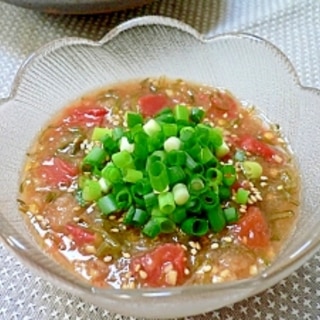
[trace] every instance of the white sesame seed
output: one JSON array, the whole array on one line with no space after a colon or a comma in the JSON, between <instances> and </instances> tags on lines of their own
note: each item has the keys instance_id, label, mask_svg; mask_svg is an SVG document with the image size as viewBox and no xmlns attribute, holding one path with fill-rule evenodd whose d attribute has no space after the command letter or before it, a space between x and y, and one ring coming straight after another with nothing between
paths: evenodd
<instances>
[{"instance_id":1,"label":"white sesame seed","mask_svg":"<svg viewBox=\"0 0 320 320\"><path fill-rule=\"evenodd\" d=\"M194 248L192 248L190 251L191 255L195 255L199 252Z\"/></svg>"},{"instance_id":2,"label":"white sesame seed","mask_svg":"<svg viewBox=\"0 0 320 320\"><path fill-rule=\"evenodd\" d=\"M229 243L231 243L233 241L232 237L228 236L225 237L224 238L223 236L222 241Z\"/></svg>"},{"instance_id":3,"label":"white sesame seed","mask_svg":"<svg viewBox=\"0 0 320 320\"><path fill-rule=\"evenodd\" d=\"M207 265L203 266L202 270L203 268L203 272L206 272L204 273L211 271L212 267L210 265Z\"/></svg>"},{"instance_id":4,"label":"white sesame seed","mask_svg":"<svg viewBox=\"0 0 320 320\"><path fill-rule=\"evenodd\" d=\"M215 242L216 243L212 243L211 245L211 249L215 249L219 248L219 244Z\"/></svg>"},{"instance_id":5,"label":"white sesame seed","mask_svg":"<svg viewBox=\"0 0 320 320\"><path fill-rule=\"evenodd\" d=\"M112 256L108 255L109 256L105 256L103 259L104 262L111 262L113 258Z\"/></svg>"},{"instance_id":6,"label":"white sesame seed","mask_svg":"<svg viewBox=\"0 0 320 320\"><path fill-rule=\"evenodd\" d=\"M249 271L250 275L252 275L252 276L257 274L258 273L258 269L256 265L251 265Z\"/></svg>"},{"instance_id":7,"label":"white sesame seed","mask_svg":"<svg viewBox=\"0 0 320 320\"><path fill-rule=\"evenodd\" d=\"M260 176L260 180L264 181L268 180L268 177L266 176L262 176L264 175Z\"/></svg>"},{"instance_id":8,"label":"white sesame seed","mask_svg":"<svg viewBox=\"0 0 320 320\"><path fill-rule=\"evenodd\" d=\"M260 193L259 193L255 194L255 195L258 201L262 201L263 199Z\"/></svg>"},{"instance_id":9,"label":"white sesame seed","mask_svg":"<svg viewBox=\"0 0 320 320\"><path fill-rule=\"evenodd\" d=\"M184 274L187 275L189 275L190 274L190 270L187 268L184 269Z\"/></svg>"},{"instance_id":10,"label":"white sesame seed","mask_svg":"<svg viewBox=\"0 0 320 320\"><path fill-rule=\"evenodd\" d=\"M251 194L250 197L250 198L253 202L253 203L257 202L257 200L256 196Z\"/></svg>"},{"instance_id":11,"label":"white sesame seed","mask_svg":"<svg viewBox=\"0 0 320 320\"><path fill-rule=\"evenodd\" d=\"M93 254L97 253L96 252L96 248L92 245L86 245L84 249L85 249L86 253Z\"/></svg>"},{"instance_id":12,"label":"white sesame seed","mask_svg":"<svg viewBox=\"0 0 320 320\"><path fill-rule=\"evenodd\" d=\"M117 228L111 228L110 231L114 233L118 233L119 231L119 229Z\"/></svg>"},{"instance_id":13,"label":"white sesame seed","mask_svg":"<svg viewBox=\"0 0 320 320\"><path fill-rule=\"evenodd\" d=\"M261 187L265 187L269 184L266 182L261 182L260 185Z\"/></svg>"},{"instance_id":14,"label":"white sesame seed","mask_svg":"<svg viewBox=\"0 0 320 320\"><path fill-rule=\"evenodd\" d=\"M146 279L148 276L148 274L143 270L139 270L139 275L141 279Z\"/></svg>"},{"instance_id":15,"label":"white sesame seed","mask_svg":"<svg viewBox=\"0 0 320 320\"><path fill-rule=\"evenodd\" d=\"M278 185L277 188L277 190L283 190L284 188L284 186L282 185Z\"/></svg>"},{"instance_id":16,"label":"white sesame seed","mask_svg":"<svg viewBox=\"0 0 320 320\"><path fill-rule=\"evenodd\" d=\"M131 256L129 253L125 252L123 252L122 255L124 258L130 258Z\"/></svg>"}]
</instances>

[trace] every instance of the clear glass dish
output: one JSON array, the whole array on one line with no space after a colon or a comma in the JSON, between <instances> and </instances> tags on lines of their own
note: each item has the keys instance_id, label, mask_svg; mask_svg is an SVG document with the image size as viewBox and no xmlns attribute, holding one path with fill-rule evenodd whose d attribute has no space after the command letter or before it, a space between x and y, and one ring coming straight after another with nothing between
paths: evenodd
<instances>
[{"instance_id":1,"label":"clear glass dish","mask_svg":"<svg viewBox=\"0 0 320 320\"><path fill-rule=\"evenodd\" d=\"M319 190L320 168L315 161L320 158L320 126L320 91L302 87L291 64L285 56L271 44L254 36L242 34L229 34L207 39L188 26L174 20L162 17L144 17L131 20L114 29L98 42L75 38L66 38L51 43L34 53L22 66L16 78L10 97L0 105L0 185L2 189L0 196L0 236L3 243L26 265L35 273L41 275L58 286L110 311L133 316L163 318L181 317L211 311L243 299L262 291L278 282L299 267L316 252L320 243L320 195ZM134 290L98 289L78 280L44 254L30 235L19 211L16 200L18 193L19 177L27 149L41 128L56 111L84 93L123 80L162 75L227 88L239 98L257 106L272 122L279 123L296 156L301 173L302 185L302 195L301 210L296 229L281 254L272 265L260 275L247 280L202 286L186 286L162 289L144 289Z\"/></svg>"}]
</instances>

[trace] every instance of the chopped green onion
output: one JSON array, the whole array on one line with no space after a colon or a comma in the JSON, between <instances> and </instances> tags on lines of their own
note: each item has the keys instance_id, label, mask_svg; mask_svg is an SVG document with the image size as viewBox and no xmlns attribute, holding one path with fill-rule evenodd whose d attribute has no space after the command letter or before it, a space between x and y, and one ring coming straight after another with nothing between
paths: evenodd
<instances>
[{"instance_id":1,"label":"chopped green onion","mask_svg":"<svg viewBox=\"0 0 320 320\"><path fill-rule=\"evenodd\" d=\"M188 212L190 212L194 214L197 214L201 212L202 208L202 203L199 197L192 195L189 199L187 203L186 202L186 207L188 210Z\"/></svg>"},{"instance_id":2,"label":"chopped green onion","mask_svg":"<svg viewBox=\"0 0 320 320\"><path fill-rule=\"evenodd\" d=\"M94 201L100 198L102 194L100 185L98 181L91 180L87 180L83 188L83 191L82 196L85 201Z\"/></svg>"},{"instance_id":3,"label":"chopped green onion","mask_svg":"<svg viewBox=\"0 0 320 320\"><path fill-rule=\"evenodd\" d=\"M142 230L142 233L151 238L155 238L156 236L160 234L161 230L159 223L154 219L150 219L145 225Z\"/></svg>"},{"instance_id":4,"label":"chopped green onion","mask_svg":"<svg viewBox=\"0 0 320 320\"><path fill-rule=\"evenodd\" d=\"M173 221L178 224L180 224L185 220L187 216L187 212L185 207L176 207L176 209L172 212L171 216Z\"/></svg>"},{"instance_id":5,"label":"chopped green onion","mask_svg":"<svg viewBox=\"0 0 320 320\"><path fill-rule=\"evenodd\" d=\"M262 175L263 169L261 165L258 162L254 161L244 161L242 164L244 172L244 173L248 179L258 179Z\"/></svg>"},{"instance_id":6,"label":"chopped green onion","mask_svg":"<svg viewBox=\"0 0 320 320\"><path fill-rule=\"evenodd\" d=\"M175 202L178 206L184 205L189 199L190 197L190 195L187 188L185 184L179 183L172 188L173 197Z\"/></svg>"},{"instance_id":7,"label":"chopped green onion","mask_svg":"<svg viewBox=\"0 0 320 320\"><path fill-rule=\"evenodd\" d=\"M131 194L127 188L124 188L116 194L115 198L117 203L118 208L122 210L128 209L131 206L132 202L132 198Z\"/></svg>"},{"instance_id":8,"label":"chopped green onion","mask_svg":"<svg viewBox=\"0 0 320 320\"><path fill-rule=\"evenodd\" d=\"M122 175L120 169L116 167L115 166L113 163L109 163L102 169L101 173L102 177L106 179L109 183L114 184L122 181Z\"/></svg>"},{"instance_id":9,"label":"chopped green onion","mask_svg":"<svg viewBox=\"0 0 320 320\"><path fill-rule=\"evenodd\" d=\"M166 168L164 164L160 161L156 161L150 164L148 173L149 175L151 185L154 190L158 192L162 192L166 190L168 188L169 182L169 181Z\"/></svg>"},{"instance_id":10,"label":"chopped green onion","mask_svg":"<svg viewBox=\"0 0 320 320\"><path fill-rule=\"evenodd\" d=\"M188 147L195 143L196 139L196 133L194 128L189 126L184 126L180 131L179 135L180 139L183 143L187 144L187 148Z\"/></svg>"},{"instance_id":11,"label":"chopped green onion","mask_svg":"<svg viewBox=\"0 0 320 320\"><path fill-rule=\"evenodd\" d=\"M201 195L202 207L207 211L213 210L219 206L220 204L220 200L218 194L212 191L208 191L202 194Z\"/></svg>"},{"instance_id":12,"label":"chopped green onion","mask_svg":"<svg viewBox=\"0 0 320 320\"><path fill-rule=\"evenodd\" d=\"M226 186L222 185L219 186L218 194L219 192L219 197L221 201L225 201L231 198L232 193L231 192L230 188Z\"/></svg>"},{"instance_id":13,"label":"chopped green onion","mask_svg":"<svg viewBox=\"0 0 320 320\"><path fill-rule=\"evenodd\" d=\"M210 131L210 127L204 124L200 123L195 127L196 136L199 143L204 146L208 146L209 142Z\"/></svg>"},{"instance_id":14,"label":"chopped green onion","mask_svg":"<svg viewBox=\"0 0 320 320\"><path fill-rule=\"evenodd\" d=\"M145 207L148 209L155 207L158 203L158 197L155 193L151 192L144 195L143 194L143 198L145 205Z\"/></svg>"},{"instance_id":15,"label":"chopped green onion","mask_svg":"<svg viewBox=\"0 0 320 320\"><path fill-rule=\"evenodd\" d=\"M150 216L148 212L139 208L136 208L132 219L132 223L135 225L142 226L148 221Z\"/></svg>"},{"instance_id":16,"label":"chopped green onion","mask_svg":"<svg viewBox=\"0 0 320 320\"><path fill-rule=\"evenodd\" d=\"M151 192L152 190L152 188L149 180L145 178L144 179L138 180L132 187L134 191L134 193L140 196L142 196L146 194Z\"/></svg>"},{"instance_id":17,"label":"chopped green onion","mask_svg":"<svg viewBox=\"0 0 320 320\"><path fill-rule=\"evenodd\" d=\"M215 148L217 148L222 145L223 141L223 134L222 129L215 127L217 128L210 128L209 141L210 145L211 145Z\"/></svg>"},{"instance_id":18,"label":"chopped green onion","mask_svg":"<svg viewBox=\"0 0 320 320\"><path fill-rule=\"evenodd\" d=\"M249 196L250 192L247 190L243 188L239 188L236 193L235 196L235 201L239 204L246 204L248 201Z\"/></svg>"},{"instance_id":19,"label":"chopped green onion","mask_svg":"<svg viewBox=\"0 0 320 320\"><path fill-rule=\"evenodd\" d=\"M129 141L127 137L124 136L120 138L120 145L119 147L120 151L129 151L127 152L132 153L134 150L135 145L133 143L129 143Z\"/></svg>"},{"instance_id":20,"label":"chopped green onion","mask_svg":"<svg viewBox=\"0 0 320 320\"><path fill-rule=\"evenodd\" d=\"M146 159L148 156L148 151L147 147L148 141L148 135L144 132L137 132L133 137L135 147L134 148L133 155L138 158L141 159Z\"/></svg>"},{"instance_id":21,"label":"chopped green onion","mask_svg":"<svg viewBox=\"0 0 320 320\"><path fill-rule=\"evenodd\" d=\"M123 220L124 224L128 225L132 225L133 218L135 211L135 206L133 205L132 204L126 213L125 212L124 218Z\"/></svg>"},{"instance_id":22,"label":"chopped green onion","mask_svg":"<svg viewBox=\"0 0 320 320\"><path fill-rule=\"evenodd\" d=\"M173 113L177 122L181 122L185 123L189 122L189 110L187 106L183 105L176 105L173 110Z\"/></svg>"},{"instance_id":23,"label":"chopped green onion","mask_svg":"<svg viewBox=\"0 0 320 320\"><path fill-rule=\"evenodd\" d=\"M226 186L230 186L233 185L236 180L236 170L234 166L232 165L223 165L221 169L223 176L223 182Z\"/></svg>"},{"instance_id":24,"label":"chopped green onion","mask_svg":"<svg viewBox=\"0 0 320 320\"><path fill-rule=\"evenodd\" d=\"M170 185L173 185L177 183L182 182L186 179L186 174L184 169L180 166L173 166L167 168L167 173Z\"/></svg>"},{"instance_id":25,"label":"chopped green onion","mask_svg":"<svg viewBox=\"0 0 320 320\"><path fill-rule=\"evenodd\" d=\"M113 128L112 132L112 136L115 141L119 141L122 136L124 136L124 129L120 127L117 127Z\"/></svg>"},{"instance_id":26,"label":"chopped green onion","mask_svg":"<svg viewBox=\"0 0 320 320\"><path fill-rule=\"evenodd\" d=\"M147 148L150 154L151 152L157 151L163 147L163 145L165 138L163 133L161 132L157 132L148 138L147 143Z\"/></svg>"},{"instance_id":27,"label":"chopped green onion","mask_svg":"<svg viewBox=\"0 0 320 320\"><path fill-rule=\"evenodd\" d=\"M203 171L204 170L202 165L197 162L187 153L186 154L186 168L188 169L193 173L202 173Z\"/></svg>"},{"instance_id":28,"label":"chopped green onion","mask_svg":"<svg viewBox=\"0 0 320 320\"><path fill-rule=\"evenodd\" d=\"M178 127L176 123L162 123L161 125L162 131L166 139L167 138L173 136L177 136L178 131Z\"/></svg>"},{"instance_id":29,"label":"chopped green onion","mask_svg":"<svg viewBox=\"0 0 320 320\"><path fill-rule=\"evenodd\" d=\"M111 157L114 164L114 165L120 169L131 168L134 166L132 157L130 153L128 151L124 150L113 154L112 157Z\"/></svg>"},{"instance_id":30,"label":"chopped green onion","mask_svg":"<svg viewBox=\"0 0 320 320\"><path fill-rule=\"evenodd\" d=\"M166 161L169 165L174 166L181 166L185 165L186 161L186 154L184 151L180 150L172 150L166 154Z\"/></svg>"},{"instance_id":31,"label":"chopped green onion","mask_svg":"<svg viewBox=\"0 0 320 320\"><path fill-rule=\"evenodd\" d=\"M214 161L215 158L213 154L207 146L200 148L199 160L202 164L206 164L211 162Z\"/></svg>"},{"instance_id":32,"label":"chopped green onion","mask_svg":"<svg viewBox=\"0 0 320 320\"><path fill-rule=\"evenodd\" d=\"M141 114L139 113L134 112L130 111L127 111L125 115L126 121L129 129L133 128L133 127L138 124L142 124L143 122L143 118Z\"/></svg>"},{"instance_id":33,"label":"chopped green onion","mask_svg":"<svg viewBox=\"0 0 320 320\"><path fill-rule=\"evenodd\" d=\"M118 151L119 151L118 144L119 143L115 140L109 135L104 135L100 140L102 143L105 151L110 155Z\"/></svg>"},{"instance_id":34,"label":"chopped green onion","mask_svg":"<svg viewBox=\"0 0 320 320\"><path fill-rule=\"evenodd\" d=\"M195 161L199 161L199 165L203 166L202 165L201 161L200 163L201 150L202 148L200 144L196 142L194 142L190 145L188 145L184 144L183 148Z\"/></svg>"},{"instance_id":35,"label":"chopped green onion","mask_svg":"<svg viewBox=\"0 0 320 320\"><path fill-rule=\"evenodd\" d=\"M109 215L119 210L116 202L116 200L113 194L108 194L108 195L101 197L97 202L98 207L102 213L102 214L107 215Z\"/></svg>"},{"instance_id":36,"label":"chopped green onion","mask_svg":"<svg viewBox=\"0 0 320 320\"><path fill-rule=\"evenodd\" d=\"M212 230L216 233L220 232L225 228L226 224L226 220L223 212L221 208L221 207L218 206L215 210L209 210L207 213L208 219Z\"/></svg>"},{"instance_id":37,"label":"chopped green onion","mask_svg":"<svg viewBox=\"0 0 320 320\"><path fill-rule=\"evenodd\" d=\"M179 150L181 146L181 142L179 138L173 136L168 138L167 138L164 143L164 149L167 153L168 152L175 150Z\"/></svg>"},{"instance_id":38,"label":"chopped green onion","mask_svg":"<svg viewBox=\"0 0 320 320\"><path fill-rule=\"evenodd\" d=\"M95 127L93 130L91 137L91 140L95 141L99 141L101 139L106 135L110 136L111 134L111 129L107 128Z\"/></svg>"},{"instance_id":39,"label":"chopped green onion","mask_svg":"<svg viewBox=\"0 0 320 320\"><path fill-rule=\"evenodd\" d=\"M153 119L149 119L143 126L143 128L145 132L148 136L152 136L161 131L161 126Z\"/></svg>"},{"instance_id":40,"label":"chopped green onion","mask_svg":"<svg viewBox=\"0 0 320 320\"><path fill-rule=\"evenodd\" d=\"M210 184L215 183L213 184L219 185L222 181L223 176L221 171L216 168L209 168L206 172L206 177L209 181Z\"/></svg>"},{"instance_id":41,"label":"chopped green onion","mask_svg":"<svg viewBox=\"0 0 320 320\"><path fill-rule=\"evenodd\" d=\"M129 168L125 169L124 168L123 175L123 181L131 183L135 183L143 178L143 172L141 171Z\"/></svg>"},{"instance_id":42,"label":"chopped green onion","mask_svg":"<svg viewBox=\"0 0 320 320\"><path fill-rule=\"evenodd\" d=\"M172 192L164 192L159 194L158 199L159 207L160 211L164 213L165 214L170 214L174 211L176 206L175 205L174 198Z\"/></svg>"},{"instance_id":43,"label":"chopped green onion","mask_svg":"<svg viewBox=\"0 0 320 320\"><path fill-rule=\"evenodd\" d=\"M198 107L193 107L191 110L190 114L190 118L193 122L198 123L202 122L205 116L205 111L202 109Z\"/></svg>"},{"instance_id":44,"label":"chopped green onion","mask_svg":"<svg viewBox=\"0 0 320 320\"><path fill-rule=\"evenodd\" d=\"M236 209L237 208L232 207L228 207L223 210L227 223L229 223L229 224L237 222L239 218L238 213Z\"/></svg>"},{"instance_id":45,"label":"chopped green onion","mask_svg":"<svg viewBox=\"0 0 320 320\"><path fill-rule=\"evenodd\" d=\"M156 121L161 123L161 125L164 124L170 124L175 122L175 119L173 113L167 112L168 113L164 113L159 115L155 117Z\"/></svg>"},{"instance_id":46,"label":"chopped green onion","mask_svg":"<svg viewBox=\"0 0 320 320\"><path fill-rule=\"evenodd\" d=\"M170 233L174 231L176 227L175 223L171 220L165 217L155 217L151 219L153 219L159 224L160 228L160 232L163 233Z\"/></svg>"},{"instance_id":47,"label":"chopped green onion","mask_svg":"<svg viewBox=\"0 0 320 320\"><path fill-rule=\"evenodd\" d=\"M102 192L106 193L110 192L111 188L112 188L112 184L106 179L103 177L101 177L98 181L99 184L102 191Z\"/></svg>"},{"instance_id":48,"label":"chopped green onion","mask_svg":"<svg viewBox=\"0 0 320 320\"><path fill-rule=\"evenodd\" d=\"M95 147L84 157L83 161L83 165L86 166L87 165L91 168L95 167L100 168L104 163L106 159L107 154L105 150L103 148L99 147Z\"/></svg>"},{"instance_id":49,"label":"chopped green onion","mask_svg":"<svg viewBox=\"0 0 320 320\"><path fill-rule=\"evenodd\" d=\"M222 158L227 155L230 151L230 148L229 147L225 142L224 140L221 145L216 148L215 153L218 158Z\"/></svg>"},{"instance_id":50,"label":"chopped green onion","mask_svg":"<svg viewBox=\"0 0 320 320\"><path fill-rule=\"evenodd\" d=\"M193 177L189 184L189 189L191 193L199 194L200 193L201 193L208 189L207 188L205 181L205 180L202 176L198 175L197 175Z\"/></svg>"},{"instance_id":51,"label":"chopped green onion","mask_svg":"<svg viewBox=\"0 0 320 320\"><path fill-rule=\"evenodd\" d=\"M193 217L189 218L188 218L182 223L181 227L182 231L188 235L198 236L202 236L206 234L209 230L209 228L207 220Z\"/></svg>"}]
</instances>

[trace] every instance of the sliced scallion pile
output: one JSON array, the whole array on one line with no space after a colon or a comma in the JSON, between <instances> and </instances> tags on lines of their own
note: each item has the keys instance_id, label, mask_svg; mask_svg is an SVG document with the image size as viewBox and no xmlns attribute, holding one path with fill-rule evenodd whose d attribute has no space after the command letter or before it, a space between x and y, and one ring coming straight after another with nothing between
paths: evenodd
<instances>
[{"instance_id":1,"label":"sliced scallion pile","mask_svg":"<svg viewBox=\"0 0 320 320\"><path fill-rule=\"evenodd\" d=\"M238 221L238 214L236 206L231 206L231 188L237 179L234 165L223 163L220 159L229 153L229 149L224 139L221 129L203 123L205 112L200 108L177 105L172 108L165 108L152 118L144 119L138 112L126 112L127 127L117 127L112 129L95 127L91 136L95 146L82 160L82 174L79 180L79 188L77 198L82 195L80 204L96 202L103 216L114 214L122 214L124 223L141 229L143 234L153 238L161 233L170 233L179 228L188 235L202 236L211 231L220 232L229 224ZM236 203L245 204L249 194L243 189L239 189L236 195ZM252 166L251 175L259 170L251 164L246 164L247 172Z\"/></svg>"}]
</instances>

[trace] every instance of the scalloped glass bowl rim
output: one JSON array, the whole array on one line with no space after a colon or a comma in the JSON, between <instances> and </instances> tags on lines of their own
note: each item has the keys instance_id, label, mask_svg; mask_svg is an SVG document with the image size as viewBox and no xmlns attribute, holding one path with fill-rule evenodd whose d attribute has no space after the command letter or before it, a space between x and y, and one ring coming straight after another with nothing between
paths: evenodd
<instances>
[{"instance_id":1,"label":"scalloped glass bowl rim","mask_svg":"<svg viewBox=\"0 0 320 320\"><path fill-rule=\"evenodd\" d=\"M238 289L250 287L257 287L255 294L259 292L287 276L302 265L306 261L317 251L320 245L320 232L310 237L309 242L305 244L302 248L298 248L290 257L290 260L283 262L275 267L272 265L263 272L254 277L247 279L214 284L183 286L168 288L152 288L128 290L129 289L112 289L114 288L102 289L93 287L85 283L75 283L62 277L57 274L52 274L56 280L64 287L74 292L94 294L100 296L107 296L128 299L128 298L147 297L151 298L178 295L184 293L190 293L194 294L197 290L204 292L216 291L235 288ZM160 16L146 16L129 20L117 26L110 31L99 41L94 41L82 38L68 37L58 39L50 42L37 50L24 61L18 71L12 86L9 97L0 100L0 106L14 99L15 95L19 88L20 81L23 77L25 71L38 56L43 56L63 46L68 46L78 44L84 44L92 46L103 46L118 35L127 30L138 26L157 25L161 25L176 28L184 31L190 34L202 42L208 42L216 38L236 37L245 38L249 38L256 41L262 41L274 51L287 67L295 82L298 87L303 90L310 90L320 96L320 90L313 88L303 86L300 82L294 66L281 50L268 41L260 37L251 34L243 33L229 33L207 37L199 33L189 25L177 20ZM23 254L12 246L6 238L2 235L3 231L1 231L0 237L2 241L11 251L32 268L40 268L44 275L46 274L45 268L38 266L31 256ZM265 287L260 285L267 279L271 280Z\"/></svg>"}]
</instances>

